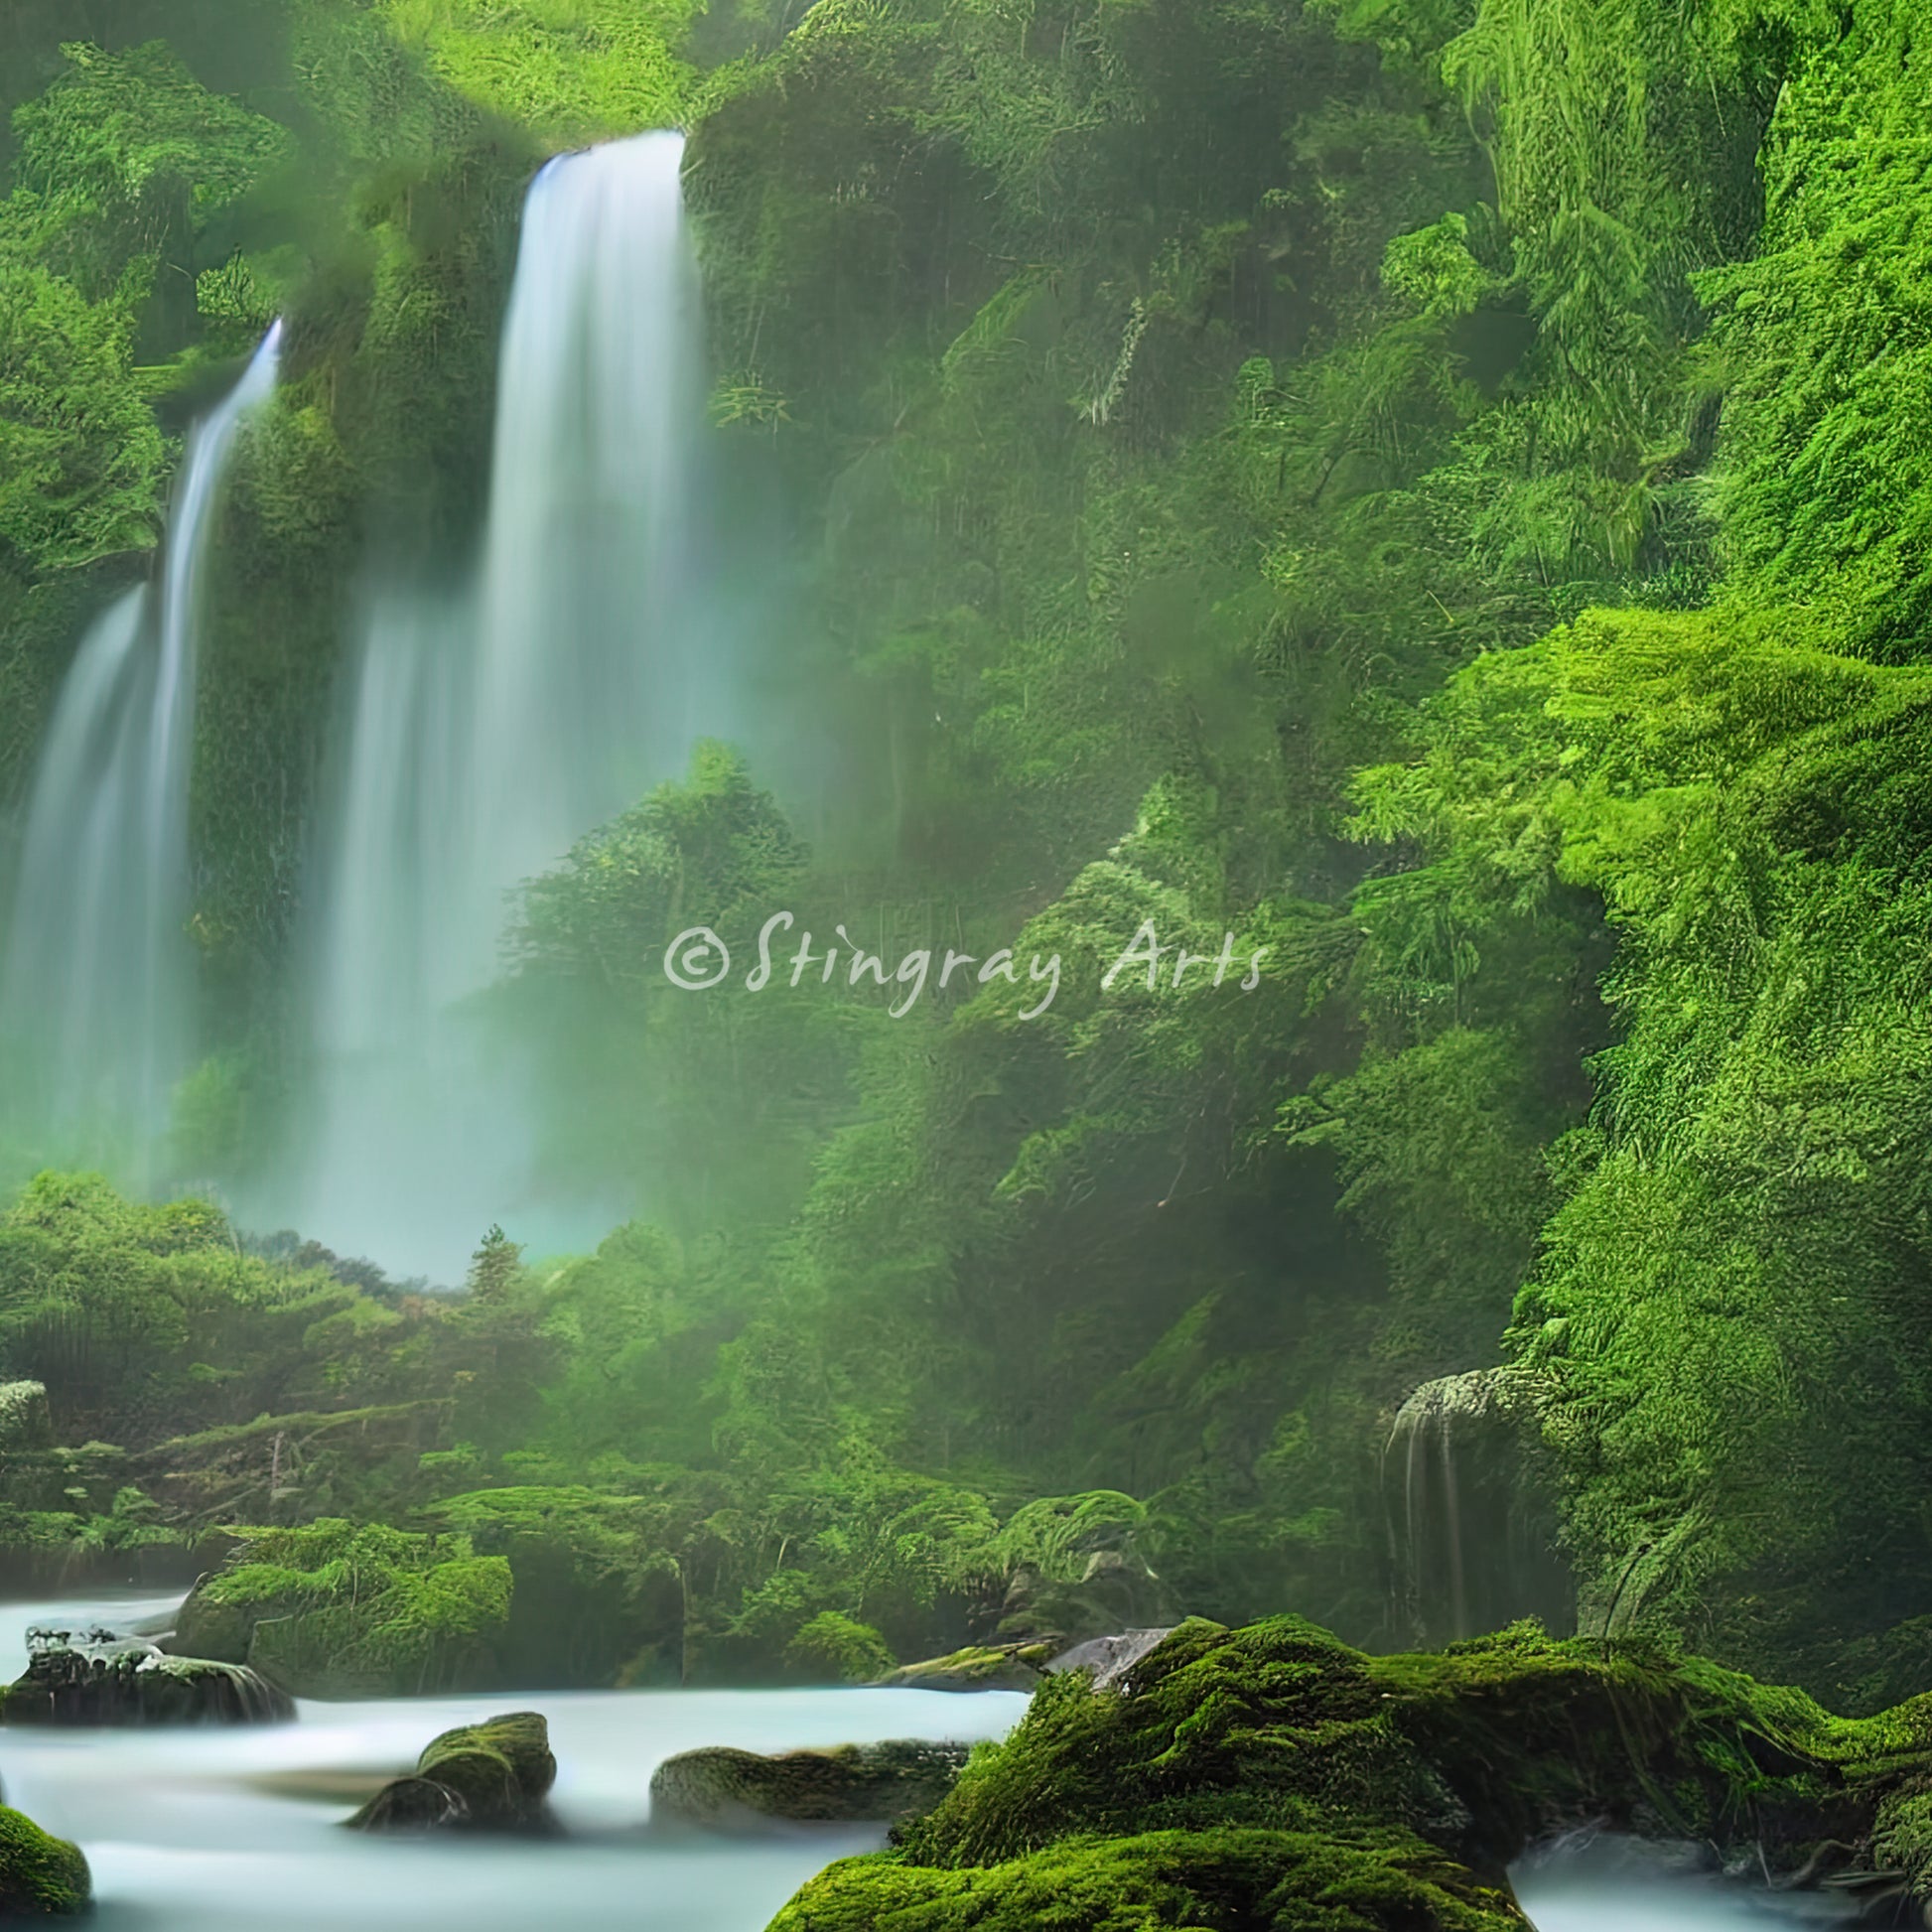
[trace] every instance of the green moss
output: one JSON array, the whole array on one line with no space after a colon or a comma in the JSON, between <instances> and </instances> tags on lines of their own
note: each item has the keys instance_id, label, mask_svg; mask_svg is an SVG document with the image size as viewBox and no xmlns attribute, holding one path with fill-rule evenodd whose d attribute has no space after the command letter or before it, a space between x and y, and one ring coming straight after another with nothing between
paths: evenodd
<instances>
[{"instance_id":1,"label":"green moss","mask_svg":"<svg viewBox=\"0 0 1932 1932\"><path fill-rule=\"evenodd\" d=\"M893 1687L950 1691L1006 1690L1032 1692L1040 1682L1039 1666L1051 1655L1053 1645L1030 1644L1026 1645L971 1646L943 1656L902 1666L882 1681Z\"/></svg>"},{"instance_id":2,"label":"green moss","mask_svg":"<svg viewBox=\"0 0 1932 1932\"><path fill-rule=\"evenodd\" d=\"M1294 1932L1408 1932L1426 1926L1449 1932L1516 1932L1526 1924L1506 1889L1484 1884L1421 1841L1353 1843L1310 1835L1233 1828L1202 1833L1155 1833L1105 1842L1062 1845L988 1869L925 1871L900 1863L897 1855L842 1862L808 1884L773 1922L771 1932L869 1932L885 1923L901 1932L1151 1932L1230 1925L1293 1927Z\"/></svg>"},{"instance_id":3,"label":"green moss","mask_svg":"<svg viewBox=\"0 0 1932 1932\"><path fill-rule=\"evenodd\" d=\"M84 1859L76 1846L49 1835L19 1812L0 1806L0 1919L78 1915L89 1908L92 1881Z\"/></svg>"},{"instance_id":4,"label":"green moss","mask_svg":"<svg viewBox=\"0 0 1932 1932\"><path fill-rule=\"evenodd\" d=\"M798 1896L777 1926L826 1932L881 1922L911 1928L1043 1925L1144 1927L1243 1923L1329 1927L1477 1928L1520 1925L1502 1873L1530 1845L1586 1823L1699 1842L1793 1871L1830 1844L1918 1843L1921 1781L1932 1767L1932 1698L1866 1721L1832 1719L1810 1699L1692 1659L1548 1637L1528 1624L1440 1654L1370 1658L1298 1618L1277 1618L1235 1631L1192 1619L1135 1668L1131 1694L1094 1694L1079 1675L1048 1679L1008 1743L976 1754L944 1803L904 1831L895 1852L837 1866ZM1118 1917L1097 1913L1100 1898L1118 1898Z\"/></svg>"}]
</instances>

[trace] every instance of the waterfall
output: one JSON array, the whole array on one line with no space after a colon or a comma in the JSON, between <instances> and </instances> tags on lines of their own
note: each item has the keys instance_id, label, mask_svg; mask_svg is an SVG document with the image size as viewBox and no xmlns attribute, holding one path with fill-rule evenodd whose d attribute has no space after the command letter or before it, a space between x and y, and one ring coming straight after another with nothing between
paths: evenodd
<instances>
[{"instance_id":1,"label":"waterfall","mask_svg":"<svg viewBox=\"0 0 1932 1932\"><path fill-rule=\"evenodd\" d=\"M703 398L697 274L681 202L682 137L659 132L554 160L531 187L503 338L488 510L481 559L459 589L391 589L374 599L351 665L316 856L307 995L312 1062L309 1131L293 1183L264 1208L337 1246L376 1254L390 1267L450 1280L491 1221L527 1207L527 1108L510 1046L491 1037L473 1000L496 976L509 894L678 761L691 733L678 651L686 507Z\"/></svg>"},{"instance_id":2,"label":"waterfall","mask_svg":"<svg viewBox=\"0 0 1932 1932\"><path fill-rule=\"evenodd\" d=\"M101 616L81 643L60 694L35 776L0 973L0 1035L8 1051L13 1117L38 1158L98 1159L111 1152L134 1180L144 1180L167 1123L171 1093L194 1056L187 927L190 900L188 807L203 580L221 485L242 420L274 391L282 328L277 323L224 402L192 430L171 515L159 588L131 591Z\"/></svg>"},{"instance_id":3,"label":"waterfall","mask_svg":"<svg viewBox=\"0 0 1932 1932\"><path fill-rule=\"evenodd\" d=\"M1532 1615L1557 1632L1573 1627L1575 1606L1568 1571L1556 1547L1551 1480L1535 1418L1540 1384L1519 1368L1492 1368L1442 1378L1416 1388L1399 1409L1383 1457L1383 1486L1390 1545L1394 1639L1427 1646L1456 1640Z\"/></svg>"}]
</instances>

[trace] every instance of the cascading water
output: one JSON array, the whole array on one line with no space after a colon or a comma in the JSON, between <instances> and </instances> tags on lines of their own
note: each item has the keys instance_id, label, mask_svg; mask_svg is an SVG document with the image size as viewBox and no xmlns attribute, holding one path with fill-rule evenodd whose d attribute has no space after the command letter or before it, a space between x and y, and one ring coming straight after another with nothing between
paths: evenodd
<instances>
[{"instance_id":1,"label":"cascading water","mask_svg":"<svg viewBox=\"0 0 1932 1932\"><path fill-rule=\"evenodd\" d=\"M677 649L688 482L702 413L698 280L681 205L681 136L659 132L554 160L531 188L504 336L486 536L474 584L459 593L383 596L365 624L318 850L310 989L315 1086L298 1180L256 1208L398 1269L450 1278L490 1221L516 1210L527 1172L520 1079L504 1045L486 1038L469 1002L495 977L509 893L625 805L681 756L690 729Z\"/></svg>"},{"instance_id":2,"label":"cascading water","mask_svg":"<svg viewBox=\"0 0 1932 1932\"><path fill-rule=\"evenodd\" d=\"M1398 1642L1429 1646L1463 1638L1531 1615L1557 1630L1575 1627L1568 1570L1555 1551L1547 1479L1534 1421L1536 1385L1517 1368L1491 1368L1434 1380L1415 1390L1399 1409L1382 1460L1390 1545L1394 1635Z\"/></svg>"},{"instance_id":3,"label":"cascading water","mask_svg":"<svg viewBox=\"0 0 1932 1932\"><path fill-rule=\"evenodd\" d=\"M278 375L281 326L275 325L228 398L192 431L169 530L159 591L130 592L101 616L82 643L65 682L35 778L0 975L0 1037L6 1041L16 1122L39 1158L99 1159L111 1154L127 1178L141 1181L167 1120L172 1087L191 1062L193 1047L186 927L189 902L188 810L203 581L221 485L243 419L272 394Z\"/></svg>"}]
</instances>

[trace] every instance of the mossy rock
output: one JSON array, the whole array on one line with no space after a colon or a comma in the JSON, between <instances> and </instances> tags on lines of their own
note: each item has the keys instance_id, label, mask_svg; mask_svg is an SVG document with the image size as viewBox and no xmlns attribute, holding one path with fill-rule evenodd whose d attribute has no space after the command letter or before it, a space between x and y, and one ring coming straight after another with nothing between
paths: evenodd
<instances>
[{"instance_id":1,"label":"mossy rock","mask_svg":"<svg viewBox=\"0 0 1932 1932\"><path fill-rule=\"evenodd\" d=\"M1040 1684L1042 1668L1059 1647L1049 1642L969 1647L948 1655L903 1666L878 1681L882 1686L950 1692L1015 1691L1031 1693Z\"/></svg>"},{"instance_id":2,"label":"mossy rock","mask_svg":"<svg viewBox=\"0 0 1932 1932\"><path fill-rule=\"evenodd\" d=\"M549 1745L546 1719L535 1713L515 1713L441 1733L425 1748L412 1775L390 1781L346 1822L350 1829L369 1831L462 1830L547 1834L556 1828L546 1802L558 1769Z\"/></svg>"},{"instance_id":3,"label":"mossy rock","mask_svg":"<svg viewBox=\"0 0 1932 1932\"><path fill-rule=\"evenodd\" d=\"M0 1721L11 1726L119 1726L169 1725L245 1725L284 1722L296 1715L292 1699L248 1668L221 1661L165 1654L148 1643L96 1633L98 1640L47 1644L32 1652L27 1671L9 1687L0 1706Z\"/></svg>"},{"instance_id":4,"label":"mossy rock","mask_svg":"<svg viewBox=\"0 0 1932 1932\"><path fill-rule=\"evenodd\" d=\"M912 1932L1199 1932L1208 1927L1240 1926L1271 1932L1528 1932L1508 1888L1485 1884L1423 1842L1395 1837L1383 1843L1347 1843L1327 1836L1238 1829L1157 1833L1085 1844L1058 1845L988 1868L929 1870L903 1865L891 1855L836 1864L803 1888L775 1919L769 1932L871 1932L887 1924Z\"/></svg>"},{"instance_id":5,"label":"mossy rock","mask_svg":"<svg viewBox=\"0 0 1932 1932\"><path fill-rule=\"evenodd\" d=\"M77 1846L50 1835L20 1813L0 1805L0 1920L78 1915L90 1909L91 1883L88 1867Z\"/></svg>"},{"instance_id":6,"label":"mossy rock","mask_svg":"<svg viewBox=\"0 0 1932 1932\"><path fill-rule=\"evenodd\" d=\"M894 1851L834 1864L780 1913L773 1932L855 1932L888 1922L908 1932L1029 1932L1035 1926L1114 1932L1239 1924L1281 1932L1519 1932L1526 1923L1510 1892L1506 1868L1534 1845L1586 1824L1706 1846L1723 1865L1789 1882L1834 1878L1932 1895L1932 1696L1864 1721L1832 1718L1803 1694L1636 1646L1551 1640L1532 1625L1423 1656L1367 1657L1298 1618L1277 1618L1236 1631L1190 1619L1137 1664L1119 1695L1097 1695L1083 1673L1047 1678L1010 1740L976 1755L944 1801L900 1832Z\"/></svg>"},{"instance_id":7,"label":"mossy rock","mask_svg":"<svg viewBox=\"0 0 1932 1932\"><path fill-rule=\"evenodd\" d=\"M292 1529L236 1531L234 1553L222 1568L202 1578L179 1611L169 1648L179 1653L247 1665L301 1698L330 1699L404 1696L495 1685L501 1678L497 1651L513 1597L510 1566L500 1557L478 1557L466 1537L412 1533L326 1517Z\"/></svg>"},{"instance_id":8,"label":"mossy rock","mask_svg":"<svg viewBox=\"0 0 1932 1932\"><path fill-rule=\"evenodd\" d=\"M1055 1652L1124 1630L1175 1626L1180 1614L1164 1582L1139 1558L1117 1549L1092 1552L1079 1581L1051 1580L1028 1565L1010 1577L995 1636L1003 1643L1022 1646L1042 1642Z\"/></svg>"},{"instance_id":9,"label":"mossy rock","mask_svg":"<svg viewBox=\"0 0 1932 1932\"><path fill-rule=\"evenodd\" d=\"M207 1579L202 1578L178 1610L169 1643L180 1647L183 1653L237 1664L246 1663L256 1620L263 1612L263 1606L249 1603L221 1601L211 1596L207 1589Z\"/></svg>"},{"instance_id":10,"label":"mossy rock","mask_svg":"<svg viewBox=\"0 0 1932 1932\"><path fill-rule=\"evenodd\" d=\"M767 1820L815 1823L896 1823L933 1808L944 1796L968 1758L967 1746L893 1740L878 1744L765 1755L725 1747L695 1750L665 1760L651 1777L650 1796L653 1823L680 1822L715 1829L741 1829Z\"/></svg>"}]
</instances>

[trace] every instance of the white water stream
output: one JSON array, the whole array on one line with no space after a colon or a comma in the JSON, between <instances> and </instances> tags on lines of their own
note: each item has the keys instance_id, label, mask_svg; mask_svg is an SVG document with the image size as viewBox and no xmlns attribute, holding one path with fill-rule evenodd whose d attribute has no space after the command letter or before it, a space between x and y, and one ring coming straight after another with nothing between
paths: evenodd
<instances>
[{"instance_id":1,"label":"white water stream","mask_svg":"<svg viewBox=\"0 0 1932 1932\"><path fill-rule=\"evenodd\" d=\"M276 324L232 392L192 430L171 513L159 587L134 590L103 613L83 639L64 683L36 771L0 969L0 1037L6 1047L10 1108L36 1131L43 1159L113 1162L125 1178L143 1183L167 1119L173 1088L194 1057L188 820L204 580L224 479L243 421L275 390L282 325Z\"/></svg>"},{"instance_id":2,"label":"white water stream","mask_svg":"<svg viewBox=\"0 0 1932 1932\"><path fill-rule=\"evenodd\" d=\"M304 1706L295 1725L184 1730L0 1730L0 1773L9 1803L83 1848L95 1877L98 1932L760 1932L788 1896L829 1860L884 1844L884 1832L804 1828L760 1841L646 1838L649 1775L666 1755L719 1743L765 1751L911 1736L973 1740L1004 1735L1026 1708L1022 1696L828 1690L772 1692L548 1693ZM560 1770L552 1804L571 1836L554 1841L398 1840L341 1831L352 1803L276 1796L253 1781L278 1772L403 1771L438 1731L518 1707L543 1711ZM27 1626L81 1627L98 1619L119 1628L170 1603L93 1600L0 1607L0 1670L9 1679L25 1666Z\"/></svg>"},{"instance_id":3,"label":"white water stream","mask_svg":"<svg viewBox=\"0 0 1932 1932\"><path fill-rule=\"evenodd\" d=\"M0 1774L10 1803L83 1847L95 1876L98 1932L761 1932L783 1901L829 1860L879 1846L884 1833L802 1828L769 1839L658 1840L643 1835L650 1772L666 1755L708 1744L768 1751L910 1736L970 1740L1003 1736L1025 1712L1024 1697L841 1689L779 1692L547 1693L304 1706L295 1725L194 1730L0 1730ZM560 1768L553 1804L571 1836L554 1841L391 1840L341 1831L351 1802L278 1796L256 1781L277 1774L404 1770L438 1731L518 1707L544 1712ZM1541 1932L1769 1932L1804 1913L1748 1891L1652 1876L1603 1848L1518 1874L1518 1891ZM0 1607L0 1682L24 1669L28 1626L71 1628L166 1618L172 1599L95 1599Z\"/></svg>"},{"instance_id":4,"label":"white water stream","mask_svg":"<svg viewBox=\"0 0 1932 1932\"><path fill-rule=\"evenodd\" d=\"M251 1209L405 1274L454 1281L492 1220L543 1246L607 1230L545 1225L529 1191L526 1095L511 1050L481 1026L471 1003L496 976L511 892L684 763L700 633L688 621L689 499L704 399L699 282L680 192L682 136L657 132L553 160L528 196L503 340L487 523L474 583L431 590L388 589L373 602L354 662L318 842L314 916L303 943L314 1061L309 1134L293 1183Z\"/></svg>"}]
</instances>

